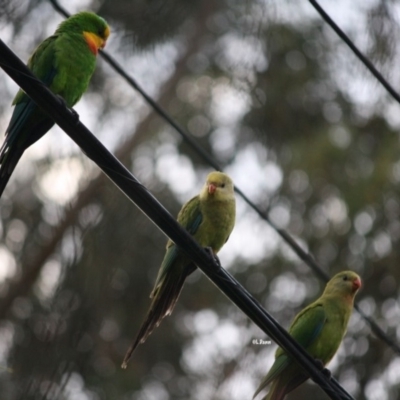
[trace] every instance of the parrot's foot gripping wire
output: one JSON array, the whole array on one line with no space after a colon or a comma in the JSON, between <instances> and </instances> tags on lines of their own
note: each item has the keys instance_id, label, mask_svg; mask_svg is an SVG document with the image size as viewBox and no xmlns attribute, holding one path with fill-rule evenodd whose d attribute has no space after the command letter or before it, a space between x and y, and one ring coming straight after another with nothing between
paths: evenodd
<instances>
[{"instance_id":1,"label":"parrot's foot gripping wire","mask_svg":"<svg viewBox=\"0 0 400 400\"><path fill-rule=\"evenodd\" d=\"M211 247L204 247L204 248L206 251L211 257L214 260L218 267L218 269L222 268L220 261L217 255L216 255Z\"/></svg>"},{"instance_id":2,"label":"parrot's foot gripping wire","mask_svg":"<svg viewBox=\"0 0 400 400\"><path fill-rule=\"evenodd\" d=\"M78 112L72 108L68 106L64 98L61 96L57 94L56 96L60 104L66 108L69 112L73 118L75 123L77 124L79 122L80 118Z\"/></svg>"}]
</instances>

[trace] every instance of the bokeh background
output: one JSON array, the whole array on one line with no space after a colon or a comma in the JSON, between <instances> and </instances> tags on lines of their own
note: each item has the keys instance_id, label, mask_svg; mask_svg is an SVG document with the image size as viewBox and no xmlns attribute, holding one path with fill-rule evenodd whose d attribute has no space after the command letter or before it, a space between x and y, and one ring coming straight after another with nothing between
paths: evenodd
<instances>
[{"instance_id":1,"label":"bokeh background","mask_svg":"<svg viewBox=\"0 0 400 400\"><path fill-rule=\"evenodd\" d=\"M106 49L198 142L219 161L241 189L304 247L330 276L343 269L353 269L361 275L365 284L358 296L359 304L394 341L400 341L399 283L400 279L400 172L399 147L400 108L325 23L307 1L125 0L66 0L60 2L72 13L85 9L100 13L111 25L112 33ZM137 332L149 305L149 295L164 252L166 237L113 185L57 126L25 153L0 202L0 396L2 400L88 400L249 399L272 363L276 345L253 345L253 339L270 339L220 293L199 271L187 280L176 309L135 353L126 371L119 368L125 352ZM210 168L144 102L141 97L100 58L89 90L75 108L88 128L146 185L174 216L183 203L199 191ZM222 264L246 287L285 328L296 313L319 295L324 286L268 225L238 197L237 225L220 256ZM354 312L343 344L330 366L335 377L358 400L394 400L400 398L400 356L371 334L369 327ZM320 0L329 13L399 91L400 85L399 63L400 11L399 2L378 0L336 1ZM37 44L53 32L62 18L47 0L0 1L0 38L25 62ZM12 110L10 105L18 86L0 70L0 131L5 132ZM326 394L311 381L292 393L287 399L327 399Z\"/></svg>"}]
</instances>

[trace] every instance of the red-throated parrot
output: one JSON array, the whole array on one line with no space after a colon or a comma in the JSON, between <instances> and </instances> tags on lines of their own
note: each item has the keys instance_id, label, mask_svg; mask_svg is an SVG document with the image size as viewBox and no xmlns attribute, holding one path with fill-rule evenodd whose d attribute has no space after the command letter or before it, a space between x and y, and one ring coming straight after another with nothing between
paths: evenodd
<instances>
[{"instance_id":1,"label":"red-throated parrot","mask_svg":"<svg viewBox=\"0 0 400 400\"><path fill-rule=\"evenodd\" d=\"M200 193L185 204L178 215L177 220L197 241L203 247L211 248L215 255L228 239L235 224L235 200L233 183L229 176L221 172L213 171L207 177L206 182ZM131 355L139 343L143 343L164 317L171 314L177 301L185 280L196 268L195 264L169 239L166 248L166 252L159 271L154 288L150 296L152 300L148 314L134 342L127 352L122 364L122 368L126 368Z\"/></svg>"},{"instance_id":2,"label":"red-throated parrot","mask_svg":"<svg viewBox=\"0 0 400 400\"><path fill-rule=\"evenodd\" d=\"M92 12L80 12L63 21L58 27L54 34L43 41L36 49L29 59L27 65L40 80L69 107L75 105L86 90L95 68L97 54L99 49L104 47L111 30L105 20ZM24 151L31 145L43 136L54 124L52 118L32 101L23 91L19 90L13 102L15 106L6 134L5 140L0 150L0 197L12 173Z\"/></svg>"},{"instance_id":3,"label":"red-throated parrot","mask_svg":"<svg viewBox=\"0 0 400 400\"><path fill-rule=\"evenodd\" d=\"M311 356L325 365L332 359L339 347L346 332L349 319L352 313L354 297L361 286L361 279L357 274L351 271L345 271L337 274L328 282L322 296L305 308L296 316L289 330L292 337L309 352ZM268 384L272 383L270 391L262 400L282 400L290 392L309 378L308 374L279 347L276 352L274 364L256 391L253 398L257 396Z\"/></svg>"}]
</instances>

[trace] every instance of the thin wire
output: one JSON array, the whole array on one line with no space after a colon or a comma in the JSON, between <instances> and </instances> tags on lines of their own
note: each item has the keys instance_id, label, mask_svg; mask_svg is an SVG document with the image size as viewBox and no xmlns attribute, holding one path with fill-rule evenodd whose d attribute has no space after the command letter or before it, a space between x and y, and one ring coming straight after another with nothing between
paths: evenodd
<instances>
[{"instance_id":1,"label":"thin wire","mask_svg":"<svg viewBox=\"0 0 400 400\"><path fill-rule=\"evenodd\" d=\"M331 27L337 34L348 46L355 54L360 60L370 71L375 77L385 88L392 96L396 101L400 103L400 95L376 68L373 64L356 46L351 40L339 27L330 17L325 11L318 3L316 0L309 0L313 6L321 16Z\"/></svg>"},{"instance_id":2,"label":"thin wire","mask_svg":"<svg viewBox=\"0 0 400 400\"><path fill-rule=\"evenodd\" d=\"M187 231L181 226L152 194L133 176L129 170L118 161L104 146L71 112L46 86L30 78L31 72L13 52L0 39L0 64L5 71L41 108L46 110L60 127L78 144L89 158L94 161L124 194L155 224L182 249L216 286L256 324L275 341L302 366L317 384L334 400L354 400L335 380L325 374L314 360L269 314L236 279L220 266L216 259L203 249ZM24 74L16 72L22 70Z\"/></svg>"},{"instance_id":3,"label":"thin wire","mask_svg":"<svg viewBox=\"0 0 400 400\"><path fill-rule=\"evenodd\" d=\"M202 157L204 161L217 170L222 170L219 164L202 148L197 143L186 131L181 128L167 112L141 88L134 78L127 74L125 70L121 67L115 59L103 50L99 53L113 69L129 83L129 85L139 92L146 101L158 114L170 124L193 149L196 153ZM312 256L304 251L290 234L283 229L279 228L269 219L268 215L264 212L237 187L235 185L235 190L250 207L278 233L281 237L293 250L304 263L307 264L320 279L326 282L330 279L326 272L320 267ZM365 314L356 303L354 308L367 323L375 335L400 355L400 345L386 335L386 334L373 319ZM71 16L66 10L58 4L57 0L49 0L56 10L66 17Z\"/></svg>"}]
</instances>

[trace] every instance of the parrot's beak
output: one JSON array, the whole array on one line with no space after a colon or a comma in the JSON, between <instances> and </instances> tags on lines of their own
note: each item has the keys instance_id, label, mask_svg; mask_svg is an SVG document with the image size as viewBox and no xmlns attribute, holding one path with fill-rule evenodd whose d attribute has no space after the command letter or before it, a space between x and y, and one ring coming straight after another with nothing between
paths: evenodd
<instances>
[{"instance_id":1,"label":"parrot's beak","mask_svg":"<svg viewBox=\"0 0 400 400\"><path fill-rule=\"evenodd\" d=\"M208 190L209 194L214 194L217 188L215 184L211 183L208 186Z\"/></svg>"},{"instance_id":2,"label":"parrot's beak","mask_svg":"<svg viewBox=\"0 0 400 400\"><path fill-rule=\"evenodd\" d=\"M361 288L362 284L361 285L361 280L358 278L356 278L353 282L353 290L356 291Z\"/></svg>"}]
</instances>

